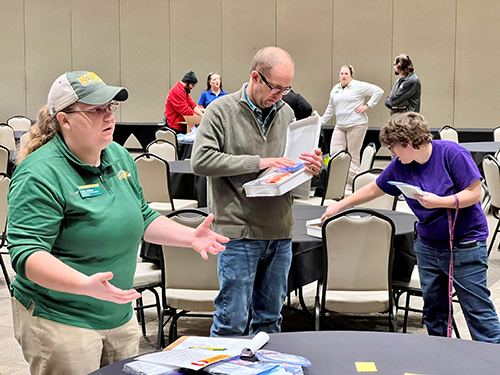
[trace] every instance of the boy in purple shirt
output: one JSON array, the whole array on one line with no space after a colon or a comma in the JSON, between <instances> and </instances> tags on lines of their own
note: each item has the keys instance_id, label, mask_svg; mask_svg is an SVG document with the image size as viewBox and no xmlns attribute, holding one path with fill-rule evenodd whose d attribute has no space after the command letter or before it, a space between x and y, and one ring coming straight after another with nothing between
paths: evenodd
<instances>
[{"instance_id":1,"label":"boy in purple shirt","mask_svg":"<svg viewBox=\"0 0 500 375\"><path fill-rule=\"evenodd\" d=\"M397 181L420 187L424 193L405 200L418 218L417 231L418 237L414 244L424 302L424 321L430 335L446 336L448 315L448 280L450 252L447 209L454 209L458 198L459 208L453 240L454 286L472 336L475 340L500 343L500 325L486 284L487 256L486 241L488 234L487 220L479 204L481 191L480 174L469 152L456 143L447 141L433 141L428 125L422 115L414 112L395 114L380 131L380 141L390 149L394 158L378 179L341 201L328 207L322 219L336 214L346 208L367 202L384 194L399 195L401 191L388 181Z\"/></svg>"}]
</instances>

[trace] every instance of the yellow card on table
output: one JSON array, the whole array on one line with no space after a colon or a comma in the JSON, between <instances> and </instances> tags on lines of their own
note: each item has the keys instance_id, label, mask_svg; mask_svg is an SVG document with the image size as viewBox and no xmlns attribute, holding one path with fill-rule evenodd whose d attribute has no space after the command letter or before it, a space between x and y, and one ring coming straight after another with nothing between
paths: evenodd
<instances>
[{"instance_id":1,"label":"yellow card on table","mask_svg":"<svg viewBox=\"0 0 500 375\"><path fill-rule=\"evenodd\" d=\"M377 370L376 366L374 362L355 362L356 368L358 372L377 372Z\"/></svg>"}]
</instances>

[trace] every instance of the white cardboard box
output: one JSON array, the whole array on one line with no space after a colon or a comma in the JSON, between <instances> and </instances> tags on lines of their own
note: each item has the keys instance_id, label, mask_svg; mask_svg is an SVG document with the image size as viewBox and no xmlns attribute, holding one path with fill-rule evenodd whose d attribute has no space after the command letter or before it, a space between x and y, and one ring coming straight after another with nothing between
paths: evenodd
<instances>
[{"instance_id":1,"label":"white cardboard box","mask_svg":"<svg viewBox=\"0 0 500 375\"><path fill-rule=\"evenodd\" d=\"M321 218L316 218L318 219L314 219L307 221L306 222L306 231L307 235L316 237L321 238L322 238Z\"/></svg>"},{"instance_id":2,"label":"white cardboard box","mask_svg":"<svg viewBox=\"0 0 500 375\"><path fill-rule=\"evenodd\" d=\"M317 115L301 120L292 122L288 127L287 134L287 142L284 154L283 156L293 160L297 163L303 163L299 156L305 152L313 153L318 145L321 128L321 117ZM312 175L303 168L282 181L271 184L263 183L259 184L255 184L255 180L248 182L243 185L247 197L261 197L280 196L284 194L312 178ZM259 176L260 177L271 174L276 170L273 168L269 168Z\"/></svg>"}]
</instances>

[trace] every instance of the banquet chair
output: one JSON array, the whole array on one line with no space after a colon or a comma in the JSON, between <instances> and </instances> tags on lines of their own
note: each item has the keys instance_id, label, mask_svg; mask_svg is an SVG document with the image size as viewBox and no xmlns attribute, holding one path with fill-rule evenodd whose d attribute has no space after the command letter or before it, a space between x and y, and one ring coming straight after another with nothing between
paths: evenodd
<instances>
[{"instance_id":1,"label":"banquet chair","mask_svg":"<svg viewBox=\"0 0 500 375\"><path fill-rule=\"evenodd\" d=\"M497 220L497 224L493 232L493 234L488 247L488 255L490 254L494 244L497 235L500 230L500 217L499 213L500 207L500 163L497 159L490 155L486 155L483 159L482 164L486 185L489 191L490 197L490 208L492 211L494 218Z\"/></svg>"},{"instance_id":2,"label":"banquet chair","mask_svg":"<svg viewBox=\"0 0 500 375\"><path fill-rule=\"evenodd\" d=\"M494 142L500 142L500 126L496 126L498 127L494 128L493 132Z\"/></svg>"},{"instance_id":3,"label":"banquet chair","mask_svg":"<svg viewBox=\"0 0 500 375\"><path fill-rule=\"evenodd\" d=\"M483 180L481 180L481 198L480 203L481 201L481 208L486 216L489 212L491 205L491 196L489 192L489 190L487 186Z\"/></svg>"},{"instance_id":4,"label":"banquet chair","mask_svg":"<svg viewBox=\"0 0 500 375\"><path fill-rule=\"evenodd\" d=\"M375 143L371 142L364 148L364 149L362 153L360 167L359 172L358 174L371 169L373 168L374 161L377 151Z\"/></svg>"},{"instance_id":5,"label":"banquet chair","mask_svg":"<svg viewBox=\"0 0 500 375\"><path fill-rule=\"evenodd\" d=\"M449 125L444 125L438 132L441 140L445 140L452 141L458 143L459 143L459 139L457 130Z\"/></svg>"},{"instance_id":6,"label":"banquet chair","mask_svg":"<svg viewBox=\"0 0 500 375\"><path fill-rule=\"evenodd\" d=\"M10 182L10 179L6 173L0 173L0 225L3 229L0 240L0 263L6 284L7 287L12 297L12 290L11 283L7 268L2 255L9 255L6 246L6 240L7 216L8 212L7 195Z\"/></svg>"},{"instance_id":7,"label":"banquet chair","mask_svg":"<svg viewBox=\"0 0 500 375\"><path fill-rule=\"evenodd\" d=\"M144 152L143 148L136 136L132 133L131 133L124 143L123 146L130 153L132 157L136 157Z\"/></svg>"},{"instance_id":8,"label":"banquet chair","mask_svg":"<svg viewBox=\"0 0 500 375\"><path fill-rule=\"evenodd\" d=\"M177 339L177 320L183 316L204 317L211 318L215 309L214 300L219 291L219 285L217 267L217 256L209 255L207 260L202 259L199 253L192 249L187 248L163 245L161 261L162 267L162 306L158 331L158 337L157 348L163 348L165 344L163 330L164 325L170 321L169 334L169 344ZM208 214L202 211L193 209L186 209L172 212L166 216L181 224L195 228L203 222ZM189 312L202 312L202 314Z\"/></svg>"},{"instance_id":9,"label":"banquet chair","mask_svg":"<svg viewBox=\"0 0 500 375\"><path fill-rule=\"evenodd\" d=\"M9 160L9 150L4 146L0 145L0 173L8 174Z\"/></svg>"},{"instance_id":10,"label":"banquet chair","mask_svg":"<svg viewBox=\"0 0 500 375\"><path fill-rule=\"evenodd\" d=\"M326 220L322 228L323 254L323 277L318 281L315 300L315 330L320 330L320 320L329 312L357 315L375 313L388 313L390 331L394 332L397 327L391 280L393 257L393 240L395 232L395 226L391 219L373 210L356 208L344 211Z\"/></svg>"},{"instance_id":11,"label":"banquet chair","mask_svg":"<svg viewBox=\"0 0 500 375\"><path fill-rule=\"evenodd\" d=\"M357 205L357 207L367 208L374 209L395 210L397 202L397 196L393 196L388 194L384 194L384 195L364 204ZM353 180L353 192L355 192L361 188L376 180L383 170L378 168L370 169L355 176Z\"/></svg>"},{"instance_id":12,"label":"banquet chair","mask_svg":"<svg viewBox=\"0 0 500 375\"><path fill-rule=\"evenodd\" d=\"M327 206L344 198L351 160L351 155L345 150L340 151L330 158L327 169L326 178L326 188L324 189L324 193L322 197L314 197L307 199L295 199L293 204L304 205L323 205Z\"/></svg>"},{"instance_id":13,"label":"banquet chair","mask_svg":"<svg viewBox=\"0 0 500 375\"><path fill-rule=\"evenodd\" d=\"M0 145L2 145L6 147L9 151L15 151L16 149L16 144L15 140L14 129L10 126L5 123L0 123Z\"/></svg>"},{"instance_id":14,"label":"banquet chair","mask_svg":"<svg viewBox=\"0 0 500 375\"><path fill-rule=\"evenodd\" d=\"M154 154L158 156L167 161L178 161L177 149L175 145L167 141L161 140L153 140L146 148L146 152L149 153Z\"/></svg>"},{"instance_id":15,"label":"banquet chair","mask_svg":"<svg viewBox=\"0 0 500 375\"><path fill-rule=\"evenodd\" d=\"M494 156L497 161L500 161L500 148L495 152Z\"/></svg>"},{"instance_id":16,"label":"banquet chair","mask_svg":"<svg viewBox=\"0 0 500 375\"><path fill-rule=\"evenodd\" d=\"M173 199L171 194L169 165L168 162L154 154L146 153L139 156L134 159L136 164L140 182L142 186L145 199L151 208L163 214L169 213L177 209L188 208L197 208L199 203L195 200L181 199Z\"/></svg>"},{"instance_id":17,"label":"banquet chair","mask_svg":"<svg viewBox=\"0 0 500 375\"><path fill-rule=\"evenodd\" d=\"M133 288L142 295L140 296L136 301L136 307L133 309L137 311L138 320L141 325L143 335L146 336L146 328L144 314L144 309L154 307L157 309L158 325L160 322L160 312L161 306L160 297L155 288L161 287L161 268L153 263L143 261L138 257L135 274L134 273ZM144 305L142 296L143 292L147 290L150 291L155 296L155 304Z\"/></svg>"},{"instance_id":18,"label":"banquet chair","mask_svg":"<svg viewBox=\"0 0 500 375\"><path fill-rule=\"evenodd\" d=\"M12 127L15 131L25 131L25 132L29 130L32 124L32 121L27 117L21 115L17 115L12 117L7 120L7 124Z\"/></svg>"},{"instance_id":19,"label":"banquet chair","mask_svg":"<svg viewBox=\"0 0 500 375\"><path fill-rule=\"evenodd\" d=\"M177 148L177 137L176 133L172 130L166 127L162 127L155 132L155 139L158 140L162 140L168 142L172 144Z\"/></svg>"},{"instance_id":20,"label":"banquet chair","mask_svg":"<svg viewBox=\"0 0 500 375\"><path fill-rule=\"evenodd\" d=\"M186 132L188 133L192 131L192 128L197 126L200 124L202 117L203 116L194 115L192 116L184 116L187 126Z\"/></svg>"}]
</instances>

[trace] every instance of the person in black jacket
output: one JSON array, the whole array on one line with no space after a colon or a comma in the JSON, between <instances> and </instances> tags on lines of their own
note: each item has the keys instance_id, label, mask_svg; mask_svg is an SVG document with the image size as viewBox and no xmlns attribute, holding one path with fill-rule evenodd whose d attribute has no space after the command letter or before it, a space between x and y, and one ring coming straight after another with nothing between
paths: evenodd
<instances>
[{"instance_id":1,"label":"person in black jacket","mask_svg":"<svg viewBox=\"0 0 500 375\"><path fill-rule=\"evenodd\" d=\"M399 112L419 112L420 110L421 84L419 78L414 73L414 69L412 61L409 55L405 54L401 54L395 58L393 66L395 75L402 75L395 83L385 102L385 106L390 109L390 114L392 115Z\"/></svg>"},{"instance_id":2,"label":"person in black jacket","mask_svg":"<svg viewBox=\"0 0 500 375\"><path fill-rule=\"evenodd\" d=\"M291 90L287 95L283 95L282 100L284 101L293 109L296 120L298 120L309 117L312 112L312 107L310 104L302 95Z\"/></svg>"}]
</instances>

